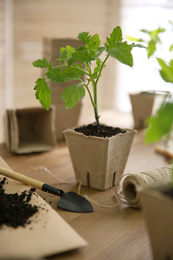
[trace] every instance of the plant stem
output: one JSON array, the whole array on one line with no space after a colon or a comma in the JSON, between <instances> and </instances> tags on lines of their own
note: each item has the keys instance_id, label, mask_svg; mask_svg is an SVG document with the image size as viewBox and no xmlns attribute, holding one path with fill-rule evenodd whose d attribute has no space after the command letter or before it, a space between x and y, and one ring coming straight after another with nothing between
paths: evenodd
<instances>
[{"instance_id":1,"label":"plant stem","mask_svg":"<svg viewBox=\"0 0 173 260\"><path fill-rule=\"evenodd\" d=\"M98 77L96 81L96 87L101 76L102 71L106 62L110 55L108 54L105 59L102 63Z\"/></svg>"},{"instance_id":2,"label":"plant stem","mask_svg":"<svg viewBox=\"0 0 173 260\"><path fill-rule=\"evenodd\" d=\"M97 106L96 106L91 94L91 93L88 87L89 83L85 85L86 88L88 92L92 105L94 109L95 119L98 126L99 124L99 118L97 108Z\"/></svg>"},{"instance_id":3,"label":"plant stem","mask_svg":"<svg viewBox=\"0 0 173 260\"><path fill-rule=\"evenodd\" d=\"M95 118L97 125L99 125L99 117L98 112L97 97L97 86L95 81L93 80L95 79L92 79L88 81L88 86L91 81L93 88L93 99L91 94L90 92L88 87L88 90L92 104L93 105ZM88 70L90 74L90 79L92 76L91 64L89 62L87 65Z\"/></svg>"},{"instance_id":4,"label":"plant stem","mask_svg":"<svg viewBox=\"0 0 173 260\"><path fill-rule=\"evenodd\" d=\"M94 108L95 106L95 105L90 91L88 87L88 84L84 84L84 85L86 88L88 92L91 102L93 106Z\"/></svg>"},{"instance_id":5,"label":"plant stem","mask_svg":"<svg viewBox=\"0 0 173 260\"><path fill-rule=\"evenodd\" d=\"M105 59L102 63L99 73L98 77L96 81L92 80L93 89L94 95L94 102L95 104L94 109L95 117L97 125L99 125L99 118L98 111L97 96L97 85L99 80L101 76L102 71L106 62L109 57L109 54L108 54Z\"/></svg>"},{"instance_id":6,"label":"plant stem","mask_svg":"<svg viewBox=\"0 0 173 260\"><path fill-rule=\"evenodd\" d=\"M93 88L94 100L94 104L95 104L94 109L95 119L98 126L99 124L99 118L98 111L97 96L97 85L95 81L93 79L92 84Z\"/></svg>"}]
</instances>

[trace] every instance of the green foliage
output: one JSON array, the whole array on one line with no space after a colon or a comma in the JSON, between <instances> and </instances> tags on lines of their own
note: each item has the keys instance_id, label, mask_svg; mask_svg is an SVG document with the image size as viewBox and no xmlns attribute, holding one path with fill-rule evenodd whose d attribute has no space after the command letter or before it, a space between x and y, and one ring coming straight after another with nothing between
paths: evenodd
<instances>
[{"instance_id":1,"label":"green foliage","mask_svg":"<svg viewBox=\"0 0 173 260\"><path fill-rule=\"evenodd\" d=\"M139 31L145 34L144 35L146 36L146 40L145 38L135 38L131 36L128 36L128 39L132 41L141 42L145 44L147 48L146 48L148 56L149 59L152 55L154 55L157 49L158 44L160 44L161 46L162 42L160 36L160 34L165 32L167 30L165 29L160 27L154 30L149 30L143 29Z\"/></svg>"},{"instance_id":2,"label":"green foliage","mask_svg":"<svg viewBox=\"0 0 173 260\"><path fill-rule=\"evenodd\" d=\"M164 81L173 83L173 60L170 60L169 64L167 65L165 61L163 59L157 58L157 60L158 62L161 67L160 74L162 78Z\"/></svg>"},{"instance_id":3,"label":"green foliage","mask_svg":"<svg viewBox=\"0 0 173 260\"><path fill-rule=\"evenodd\" d=\"M50 97L51 92L50 88L49 88L47 83L44 78L38 78L36 82L36 84L34 88L35 91L36 89L36 93L35 93L37 100L38 98L40 102L43 107L48 111L51 103L51 95Z\"/></svg>"},{"instance_id":4,"label":"green foliage","mask_svg":"<svg viewBox=\"0 0 173 260\"><path fill-rule=\"evenodd\" d=\"M114 46L114 48L110 49L107 50L107 51L110 55L118 60L123 63L131 67L133 66L133 60L131 52L132 48L132 44L131 46L129 45L125 42L121 43L117 42Z\"/></svg>"},{"instance_id":5,"label":"green foliage","mask_svg":"<svg viewBox=\"0 0 173 260\"><path fill-rule=\"evenodd\" d=\"M50 62L48 62L45 58L41 59L43 60L39 59L33 62L33 66L41 68L44 68L51 69L51 67L52 67Z\"/></svg>"},{"instance_id":6,"label":"green foliage","mask_svg":"<svg viewBox=\"0 0 173 260\"><path fill-rule=\"evenodd\" d=\"M47 77L48 78L52 81L59 83L65 82L64 81L61 75L60 70L61 69L54 67L56 68L52 68L52 66L45 74Z\"/></svg>"},{"instance_id":7,"label":"green foliage","mask_svg":"<svg viewBox=\"0 0 173 260\"><path fill-rule=\"evenodd\" d=\"M168 135L173 129L173 100L172 95L173 94L169 93L163 103L154 116L150 117L148 120L148 130L147 128L145 139L146 143L149 143L159 141L166 135ZM172 59L168 62L161 58L157 57L157 51L160 45L164 50L162 41L160 36L167 32L166 28L158 27L157 29L153 30L139 30L146 36L148 36L147 40L143 38L138 39L133 37L127 37L131 40L145 43L147 47L146 49L147 51L148 58L152 57L155 58L158 63L160 67L159 72L162 79L166 82L173 83L173 59ZM173 51L173 45L171 42L171 44L168 51L171 52ZM169 23L170 27L171 25L171 30L173 33L173 24L170 20Z\"/></svg>"},{"instance_id":8,"label":"green foliage","mask_svg":"<svg viewBox=\"0 0 173 260\"><path fill-rule=\"evenodd\" d=\"M62 100L63 98L64 104L66 109L71 109L73 107L79 102L80 98L85 96L85 90L82 85L81 83L73 85L72 85L66 88L65 89L62 95Z\"/></svg>"},{"instance_id":9,"label":"green foliage","mask_svg":"<svg viewBox=\"0 0 173 260\"><path fill-rule=\"evenodd\" d=\"M110 38L107 37L107 39L106 37L107 43L105 43L105 45L108 49L112 49L114 48L116 43L118 42L122 42L123 38L122 37L122 32L120 27L116 27L116 29L115 27L110 35Z\"/></svg>"},{"instance_id":10,"label":"green foliage","mask_svg":"<svg viewBox=\"0 0 173 260\"><path fill-rule=\"evenodd\" d=\"M165 30L165 29L160 27L159 28L151 31L146 30L144 29L140 31L147 34L148 34L149 38L148 45L147 51L148 49L148 57L152 56L155 52L157 48L157 44L159 43L161 44L162 42L160 38L160 34L166 31Z\"/></svg>"},{"instance_id":11,"label":"green foliage","mask_svg":"<svg viewBox=\"0 0 173 260\"><path fill-rule=\"evenodd\" d=\"M154 116L149 118L148 121L149 128L147 130L145 137L145 142L148 143L159 141L165 136L172 130L173 118L173 101L172 103L170 99L163 102L163 103L157 112Z\"/></svg>"},{"instance_id":12,"label":"green foliage","mask_svg":"<svg viewBox=\"0 0 173 260\"><path fill-rule=\"evenodd\" d=\"M118 60L122 63L131 67L133 66L133 58L131 52L133 47L143 47L142 45L133 43L129 44L123 41L121 28L118 26L113 29L113 30L109 37L107 37L104 46L100 46L101 42L98 34L90 35L89 32L85 32L79 33L77 38L82 41L84 45L76 49L68 45L60 49L60 56L57 60L58 64L54 67L52 67L51 63L45 58L37 60L33 62L33 66L41 68L47 69L43 77L38 79L35 86L34 90L36 90L36 97L44 107L48 110L51 103L51 92L46 82L46 76L49 80L60 83L68 81L78 80L77 84L72 84L64 90L62 97L64 104L67 109L74 107L79 101L79 100L85 96L85 89L88 92L94 111L96 122L99 123L98 107L97 102L97 89L99 80L102 74L102 70L105 69L107 58L112 57ZM102 61L100 57L103 52L105 52L105 56ZM86 78L86 83L83 79L84 74ZM92 87L92 92L90 89L90 82ZM91 66L94 62L94 68Z\"/></svg>"}]
</instances>

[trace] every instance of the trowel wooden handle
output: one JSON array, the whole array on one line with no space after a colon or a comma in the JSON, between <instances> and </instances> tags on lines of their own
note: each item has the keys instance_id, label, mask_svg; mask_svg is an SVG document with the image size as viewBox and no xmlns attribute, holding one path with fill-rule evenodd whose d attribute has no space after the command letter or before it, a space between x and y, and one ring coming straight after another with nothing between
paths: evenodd
<instances>
[{"instance_id":1,"label":"trowel wooden handle","mask_svg":"<svg viewBox=\"0 0 173 260\"><path fill-rule=\"evenodd\" d=\"M43 187L44 183L34 179L18 173L8 169L1 167L0 168L0 174L1 174L5 176L18 181L31 186L36 188L42 190L42 185Z\"/></svg>"},{"instance_id":2,"label":"trowel wooden handle","mask_svg":"<svg viewBox=\"0 0 173 260\"><path fill-rule=\"evenodd\" d=\"M64 191L56 188L40 181L34 179L21 174L5 168L1 167L0 168L0 174L1 174L5 176L18 181L31 186L49 193L60 196L61 197L64 193Z\"/></svg>"}]
</instances>

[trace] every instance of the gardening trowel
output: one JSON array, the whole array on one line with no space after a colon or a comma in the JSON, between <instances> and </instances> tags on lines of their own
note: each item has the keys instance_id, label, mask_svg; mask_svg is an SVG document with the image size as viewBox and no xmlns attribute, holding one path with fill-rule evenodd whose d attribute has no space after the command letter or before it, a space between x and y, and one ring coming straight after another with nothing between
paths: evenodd
<instances>
[{"instance_id":1,"label":"gardening trowel","mask_svg":"<svg viewBox=\"0 0 173 260\"><path fill-rule=\"evenodd\" d=\"M77 212L85 213L94 211L92 206L89 201L85 199L85 198L74 192L68 192L66 193L62 190L41 182L32 178L23 175L8 169L0 167L0 174L13 179L41 190L52 194L57 195L60 197L57 207L60 208L70 211Z\"/></svg>"}]
</instances>

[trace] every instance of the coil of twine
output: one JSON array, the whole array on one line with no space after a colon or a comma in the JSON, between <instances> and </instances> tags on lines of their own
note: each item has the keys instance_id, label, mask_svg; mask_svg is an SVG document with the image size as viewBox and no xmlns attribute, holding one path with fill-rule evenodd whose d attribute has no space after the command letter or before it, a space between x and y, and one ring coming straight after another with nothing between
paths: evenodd
<instances>
[{"instance_id":1,"label":"coil of twine","mask_svg":"<svg viewBox=\"0 0 173 260\"><path fill-rule=\"evenodd\" d=\"M140 198L138 192L139 188L146 186L146 185L161 184L171 181L172 177L171 176L173 169L173 165L169 165L169 166L154 169L150 171L141 172L137 173L126 174L121 177L125 179L122 181L122 185L121 190L117 191L117 186L116 184L115 191L115 196L123 203L131 206L135 208L140 208L141 206ZM119 185L121 180L120 179L118 184Z\"/></svg>"},{"instance_id":2,"label":"coil of twine","mask_svg":"<svg viewBox=\"0 0 173 260\"><path fill-rule=\"evenodd\" d=\"M141 206L140 198L138 192L139 188L143 187L147 185L158 184L163 184L168 182L172 180L173 172L173 164L168 166L160 168L156 168L150 171L141 172L137 173L133 173L123 174L116 183L115 186L115 192L114 194L116 198L117 199L122 203L135 208L140 208ZM45 167L41 166L40 166L33 169L32 172L35 172L44 171L58 181L58 182L66 184L78 184L78 194L80 194L81 188L81 183L76 181L72 182L68 182L61 180L55 176L52 172ZM92 200L86 195L83 196L91 202L101 207L107 208L111 209L117 207L117 205L110 206L102 205Z\"/></svg>"}]
</instances>

